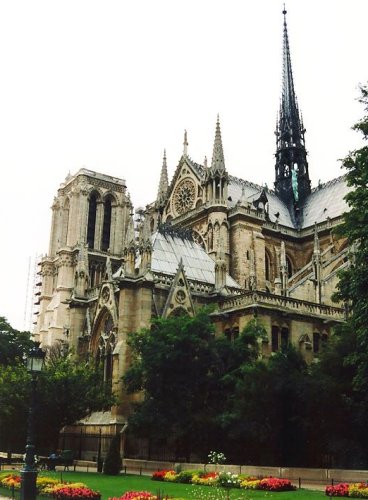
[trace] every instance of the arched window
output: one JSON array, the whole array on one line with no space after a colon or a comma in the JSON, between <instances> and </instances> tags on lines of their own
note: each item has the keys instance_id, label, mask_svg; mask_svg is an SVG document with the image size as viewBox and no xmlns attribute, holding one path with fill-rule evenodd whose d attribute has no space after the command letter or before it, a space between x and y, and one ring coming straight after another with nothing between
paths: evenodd
<instances>
[{"instance_id":1,"label":"arched window","mask_svg":"<svg viewBox=\"0 0 368 500\"><path fill-rule=\"evenodd\" d=\"M94 248L95 235L96 221L97 201L97 197L96 193L92 193L90 197L89 204L88 216L87 233L87 243L89 248Z\"/></svg>"},{"instance_id":2,"label":"arched window","mask_svg":"<svg viewBox=\"0 0 368 500\"><path fill-rule=\"evenodd\" d=\"M94 343L96 347L94 348L96 359L96 363L102 367L104 381L108 382L112 380L113 370L113 353L116 341L113 331L113 321L111 316L108 312L102 319L94 336Z\"/></svg>"},{"instance_id":3,"label":"arched window","mask_svg":"<svg viewBox=\"0 0 368 500\"><path fill-rule=\"evenodd\" d=\"M104 213L101 244L101 249L102 251L106 251L109 249L110 245L111 220L112 208L111 198L109 197L105 199L104 206Z\"/></svg>"}]
</instances>

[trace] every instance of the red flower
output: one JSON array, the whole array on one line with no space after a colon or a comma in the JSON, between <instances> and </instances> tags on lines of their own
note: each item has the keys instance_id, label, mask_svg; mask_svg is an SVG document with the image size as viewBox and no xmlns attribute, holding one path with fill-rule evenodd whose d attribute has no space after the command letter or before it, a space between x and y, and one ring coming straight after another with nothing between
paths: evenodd
<instances>
[{"instance_id":1,"label":"red flower","mask_svg":"<svg viewBox=\"0 0 368 500\"><path fill-rule=\"evenodd\" d=\"M168 470L161 470L156 472L152 474L152 480L160 481L164 481L164 477L168 472L175 473L175 471L171 469L166 469Z\"/></svg>"},{"instance_id":2,"label":"red flower","mask_svg":"<svg viewBox=\"0 0 368 500\"><path fill-rule=\"evenodd\" d=\"M325 490L325 494L328 496L335 496L340 497L349 496L349 485L346 483L340 483L334 486L327 486Z\"/></svg>"},{"instance_id":3,"label":"red flower","mask_svg":"<svg viewBox=\"0 0 368 500\"><path fill-rule=\"evenodd\" d=\"M82 487L72 487L66 486L59 489L54 493L53 492L53 497L58 500L84 500L88 499L95 500L101 500L101 496L100 493L94 491L88 488Z\"/></svg>"},{"instance_id":4,"label":"red flower","mask_svg":"<svg viewBox=\"0 0 368 500\"><path fill-rule=\"evenodd\" d=\"M296 489L291 483L291 481L287 479L283 479L275 478L269 477L271 478L266 478L261 480L259 484L259 489L269 491L290 491Z\"/></svg>"}]
</instances>

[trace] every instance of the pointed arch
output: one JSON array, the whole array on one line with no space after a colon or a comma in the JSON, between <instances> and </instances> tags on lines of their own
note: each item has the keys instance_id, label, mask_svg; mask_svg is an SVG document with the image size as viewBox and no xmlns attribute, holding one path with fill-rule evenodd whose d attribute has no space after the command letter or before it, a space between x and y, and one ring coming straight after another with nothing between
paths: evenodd
<instances>
[{"instance_id":1,"label":"pointed arch","mask_svg":"<svg viewBox=\"0 0 368 500\"><path fill-rule=\"evenodd\" d=\"M114 197L109 192L108 195L104 197L103 204L103 221L101 239L101 251L107 251L110 247L111 232L112 218L112 213L114 201Z\"/></svg>"},{"instance_id":2,"label":"pointed arch","mask_svg":"<svg viewBox=\"0 0 368 500\"><path fill-rule=\"evenodd\" d=\"M110 312L107 308L103 308L96 319L92 332L90 344L90 351L96 362L96 364L101 364L103 369L103 377L106 382L111 382L113 374L113 354L116 343L116 330L112 316Z\"/></svg>"},{"instance_id":3,"label":"pointed arch","mask_svg":"<svg viewBox=\"0 0 368 500\"><path fill-rule=\"evenodd\" d=\"M88 212L87 233L86 238L87 244L89 248L94 248L95 246L96 223L97 217L97 205L100 198L100 194L96 191L92 191L89 196L88 203Z\"/></svg>"}]
</instances>

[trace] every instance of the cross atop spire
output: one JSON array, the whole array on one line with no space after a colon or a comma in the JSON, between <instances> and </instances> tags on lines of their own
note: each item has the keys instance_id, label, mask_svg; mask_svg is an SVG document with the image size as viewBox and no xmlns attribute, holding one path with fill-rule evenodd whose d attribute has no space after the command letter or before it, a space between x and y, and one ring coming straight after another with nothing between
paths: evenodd
<instances>
[{"instance_id":1,"label":"cross atop spire","mask_svg":"<svg viewBox=\"0 0 368 500\"><path fill-rule=\"evenodd\" d=\"M211 172L225 173L225 165L223 149L222 142L220 124L219 115L217 115L216 129L215 136L211 166Z\"/></svg>"},{"instance_id":2,"label":"cross atop spire","mask_svg":"<svg viewBox=\"0 0 368 500\"><path fill-rule=\"evenodd\" d=\"M163 161L162 168L161 169L160 180L158 189L157 198L156 200L159 205L164 201L167 193L168 187L168 176L167 167L166 150L164 150Z\"/></svg>"}]
</instances>

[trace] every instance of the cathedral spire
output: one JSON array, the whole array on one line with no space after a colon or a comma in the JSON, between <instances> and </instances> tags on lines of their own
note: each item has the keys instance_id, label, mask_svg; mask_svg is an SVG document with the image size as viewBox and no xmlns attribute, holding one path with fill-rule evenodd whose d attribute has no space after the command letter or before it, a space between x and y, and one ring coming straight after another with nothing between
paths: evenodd
<instances>
[{"instance_id":1,"label":"cathedral spire","mask_svg":"<svg viewBox=\"0 0 368 500\"><path fill-rule=\"evenodd\" d=\"M217 115L217 119L216 126L215 136L211 166L212 172L225 173L225 165L221 133L219 115Z\"/></svg>"},{"instance_id":2,"label":"cathedral spire","mask_svg":"<svg viewBox=\"0 0 368 500\"><path fill-rule=\"evenodd\" d=\"M156 201L158 205L161 205L162 203L165 199L167 193L168 187L168 176L167 167L166 150L164 150L163 161L162 167L161 170L160 179Z\"/></svg>"},{"instance_id":3,"label":"cathedral spire","mask_svg":"<svg viewBox=\"0 0 368 500\"><path fill-rule=\"evenodd\" d=\"M298 219L298 211L304 200L311 190L308 170L307 155L304 138L305 131L299 111L294 85L289 42L286 18L286 11L284 6L283 14L284 18L283 27L283 68L282 91L279 115L276 127L276 164L275 189L278 196L288 205L294 207L294 214L296 219Z\"/></svg>"}]
</instances>

